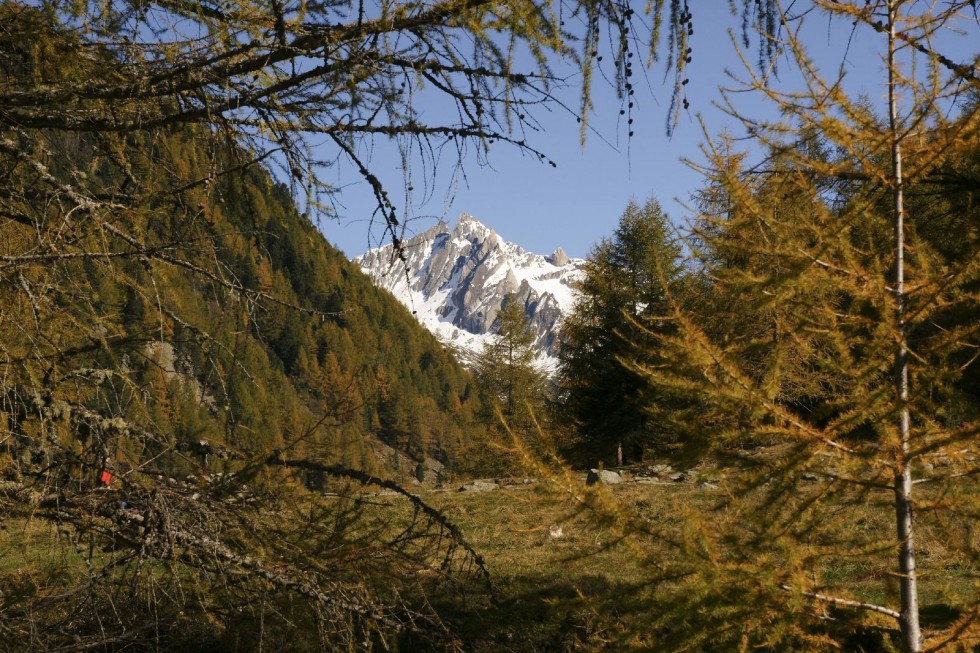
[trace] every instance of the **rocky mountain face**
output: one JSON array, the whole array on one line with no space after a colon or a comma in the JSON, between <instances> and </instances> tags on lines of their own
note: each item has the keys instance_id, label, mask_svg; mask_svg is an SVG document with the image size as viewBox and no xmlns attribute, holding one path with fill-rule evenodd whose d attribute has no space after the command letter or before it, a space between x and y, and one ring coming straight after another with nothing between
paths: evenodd
<instances>
[{"instance_id":1,"label":"rocky mountain face","mask_svg":"<svg viewBox=\"0 0 980 653\"><path fill-rule=\"evenodd\" d=\"M583 276L583 259L571 259L559 248L549 256L530 253L515 244L508 242L473 216L463 214L452 230L444 221L404 242L405 263L397 258L391 245L372 250L354 260L378 286L388 290L415 314L419 321L444 342L466 353L478 353L494 331L495 320L505 296L513 293L521 302L535 332L545 366L554 362L557 326L574 301L574 286Z\"/></svg>"}]
</instances>

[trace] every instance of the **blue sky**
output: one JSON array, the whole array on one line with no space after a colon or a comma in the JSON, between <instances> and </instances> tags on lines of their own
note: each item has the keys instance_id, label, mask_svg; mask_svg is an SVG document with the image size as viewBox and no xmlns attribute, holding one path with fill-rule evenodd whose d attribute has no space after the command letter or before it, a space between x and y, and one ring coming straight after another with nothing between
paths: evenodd
<instances>
[{"instance_id":1,"label":"blue sky","mask_svg":"<svg viewBox=\"0 0 980 653\"><path fill-rule=\"evenodd\" d=\"M596 86L596 115L591 118L592 133L583 149L579 143L579 126L574 115L560 109L535 115L546 129L528 140L558 164L556 168L500 144L491 152L488 166L472 158L464 162L465 179L458 174L454 179L452 166L440 166L428 200L410 210L409 233L423 231L443 218L452 225L463 211L472 214L510 240L531 251L546 254L561 246L570 256L585 257L593 244L612 233L625 206L631 198L642 202L651 195L659 200L675 224L682 224L688 213L682 206L701 183L700 175L681 162L681 158L699 159L699 146L706 140L696 117L699 113L710 135L726 131L736 137L744 132L735 121L716 107L720 85L732 85L725 71L743 72L727 32L739 23L724 10L702 10L695 14L694 58L688 69L690 110L681 115L680 124L669 138L665 126L671 88L661 67L647 71L647 82L638 83L632 140L618 114L619 106L610 89ZM813 57L832 70L844 64L850 88L867 92L873 101L885 93L880 84L883 65L876 51L880 40L864 30L851 40L847 25L821 23L811 19L807 43ZM352 257L379 243L380 230L371 230L367 221L374 204L366 186L350 170L340 170L328 181L345 187L339 221L325 221L320 227L328 239ZM380 146L373 155L372 167L396 192L401 181L400 160ZM739 107L753 116L772 112L752 96L739 96ZM953 46L962 56L972 55L977 34L975 22L968 33ZM574 77L565 102L571 106L578 106ZM791 66L782 67L782 82L792 84ZM406 202L399 192L392 193L402 211Z\"/></svg>"}]
</instances>

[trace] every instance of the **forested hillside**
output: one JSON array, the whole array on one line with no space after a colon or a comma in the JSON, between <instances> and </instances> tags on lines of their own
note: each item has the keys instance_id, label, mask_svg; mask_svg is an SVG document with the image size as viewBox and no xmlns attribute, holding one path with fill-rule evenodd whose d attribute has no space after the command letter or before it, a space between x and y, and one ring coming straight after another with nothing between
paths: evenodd
<instances>
[{"instance_id":1,"label":"forested hillside","mask_svg":"<svg viewBox=\"0 0 980 653\"><path fill-rule=\"evenodd\" d=\"M146 211L133 211L112 221L111 230L142 235L140 248L165 254L155 262L135 251L111 258L84 254L86 234L67 243L47 232L42 243L31 242L33 228L7 220L8 270L16 270L6 305L20 309L6 312L4 345L9 357L7 382L65 375L77 402L170 435L172 451L187 452L203 442L251 453L293 444L321 460L373 468L363 437L371 432L416 455L438 455L448 462L460 453L467 411L474 401L467 376L436 340L417 326L405 309L379 291L296 212L285 187L274 185L261 167L212 176L215 189L208 191L209 166L230 168L245 154L230 148L211 161L190 130L119 151L132 178L143 180L141 191L162 202ZM101 183L111 182L115 172L100 150L81 139L58 144L76 170ZM19 329L33 319L59 344L55 348ZM86 382L99 377L86 392L69 369L86 368ZM58 315L48 313L43 289L50 289ZM105 443L105 455L115 455L117 445ZM26 254L44 246L51 254ZM166 194L178 186L186 189L172 197Z\"/></svg>"},{"instance_id":2,"label":"forested hillside","mask_svg":"<svg viewBox=\"0 0 980 653\"><path fill-rule=\"evenodd\" d=\"M195 127L116 139L97 133L59 134L42 143L6 136L5 171L23 192L4 199L4 306L5 387L37 390L38 379L61 381L44 385L44 395L87 406L101 415L127 419L167 435L168 460L203 443L251 453L289 444L324 461L374 468L363 437L372 433L417 456L436 455L450 463L460 454L473 400L468 378L447 352L414 322L404 308L377 290L297 212L287 187L278 185L231 140L204 139ZM96 62L59 62L56 45L41 40L9 45L21 60L5 60L7 84L21 75L57 76L85 64L98 71ZM93 220L84 204L70 217L56 216L33 199L43 192L70 194L83 189L105 197L105 218ZM42 150L45 170L33 169L17 158L17 147ZM102 454L127 459L119 444L106 442ZM13 421L30 420L30 411Z\"/></svg>"},{"instance_id":3,"label":"forested hillside","mask_svg":"<svg viewBox=\"0 0 980 653\"><path fill-rule=\"evenodd\" d=\"M212 194L180 198L185 207L202 207L197 215L173 218L170 229L157 224L159 243L181 241L190 244L188 258L204 268L207 261L217 261L221 277L164 269L153 278L162 296L180 302L170 311L180 319L160 319L160 308L151 296L124 287L119 316L127 334L137 325L135 359L144 351L154 351L161 327L164 342L172 342L177 370L186 370L222 411L210 410L209 418L188 426L188 405L174 411L175 431L190 440L207 439L251 450L303 441L299 449L323 459L371 469L374 460L363 444L365 434L377 434L387 442L418 457L432 455L455 464L469 439L479 435L470 418L475 400L468 377L436 340L419 328L405 309L381 292L324 240L316 228L296 213L287 188L274 184L260 167L217 177ZM173 162L174 178L166 182L172 186L207 177L206 164L192 138L158 139L148 154L146 176L152 179L158 166ZM170 401L179 400L180 389L190 378L171 375ZM224 156L230 168L241 153L233 150ZM149 282L150 271L136 270L141 282ZM315 432L306 434L313 422L321 422Z\"/></svg>"}]
</instances>

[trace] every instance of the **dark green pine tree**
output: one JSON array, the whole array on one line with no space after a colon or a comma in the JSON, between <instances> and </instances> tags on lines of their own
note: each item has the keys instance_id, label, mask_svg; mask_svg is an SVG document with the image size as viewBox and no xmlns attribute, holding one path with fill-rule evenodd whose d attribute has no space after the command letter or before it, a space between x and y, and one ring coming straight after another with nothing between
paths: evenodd
<instances>
[{"instance_id":1,"label":"dark green pine tree","mask_svg":"<svg viewBox=\"0 0 980 653\"><path fill-rule=\"evenodd\" d=\"M613 235L596 245L587 261L586 277L579 289L580 295L572 312L565 320L561 335L559 378L562 413L582 435L585 453L622 463L625 449L627 459L639 459L643 448L666 437L651 419L649 406L657 401L648 391L648 384L622 361L635 354L637 340L648 340L647 330L660 331L667 327L657 320L666 314L669 294L678 285L683 273L680 244L672 235L669 219L655 199L649 199L642 206L632 201L628 204Z\"/></svg>"}]
</instances>

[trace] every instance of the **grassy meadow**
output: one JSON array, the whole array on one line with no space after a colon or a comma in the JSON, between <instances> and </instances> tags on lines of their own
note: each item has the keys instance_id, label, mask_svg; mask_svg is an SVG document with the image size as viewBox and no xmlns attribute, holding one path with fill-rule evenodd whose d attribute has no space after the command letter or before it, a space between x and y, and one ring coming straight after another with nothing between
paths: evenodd
<instances>
[{"instance_id":1,"label":"grassy meadow","mask_svg":"<svg viewBox=\"0 0 980 653\"><path fill-rule=\"evenodd\" d=\"M463 481L439 487L417 486L413 492L455 524L485 563L491 581L489 590L476 570L458 576L463 582L445 583L435 555L432 567L401 569L398 591L418 605L430 604L464 651L675 650L662 645L672 620L682 619L689 602L688 627L698 623L697 601L716 590L709 583L725 581L724 574L692 573L697 541L704 529L730 530L737 515L723 506L729 489L724 472L711 469L688 473L682 482L636 475L620 485L586 486L584 474L568 471L547 478L502 480L493 491L460 491ZM83 581L87 570L107 561L112 552L90 548L85 540L70 540L53 526L36 521L8 520L0 534L0 570L20 580L3 591L42 596ZM977 532L956 534L927 510L921 514L920 572L922 576L923 621L935 630L949 629L961 612L946 605L951 596L969 596L978 583L976 561L954 557L946 543L954 536L977 537ZM356 485L337 498L338 514L349 515L345 547L368 550L376 533L408 530L417 513L405 498L392 492L363 492ZM826 586L846 587L848 596L894 605L899 587L889 575L890 555L877 564L866 550L825 561L817 572ZM870 501L847 519L854 529L889 536L894 528L890 511ZM231 650L249 650L247 628L202 641ZM855 640L855 650L883 650L880 639ZM427 649L409 636L397 648L410 651ZM282 645L304 646L310 643L300 635ZM809 611L825 609L805 601L798 609ZM164 571L157 563L150 563L145 572ZM931 491L930 501L942 501L941 492ZM394 573L393 569L378 567L377 574ZM881 619L881 630L888 631L888 619Z\"/></svg>"},{"instance_id":2,"label":"grassy meadow","mask_svg":"<svg viewBox=\"0 0 980 653\"><path fill-rule=\"evenodd\" d=\"M422 491L423 499L447 513L485 560L493 581L493 596L475 595L461 601L451 597L432 597L472 651L675 650L662 644L672 621L685 620L685 627L698 626L699 610L710 604L711 582L730 582L737 565L722 559L701 561L706 568L718 564L717 572L698 568L696 541L704 531L732 529L739 511L726 501L730 489L722 471L708 470L691 474L682 482L642 478L616 485L586 487L583 474L571 474L534 484L515 483L490 492ZM950 632L979 583L977 560L956 555L952 537L978 538L976 527L957 530L942 520L942 510L929 509L945 501L942 489L923 487L919 542L922 622L936 637ZM886 605L896 605L900 586L892 576L893 554L870 546L820 558L811 576L838 595ZM839 537L893 538L894 518L883 496L858 506L840 506L848 515ZM855 650L890 650L885 634L894 633L894 622L883 616L845 640ZM783 608L843 621L852 609L807 601L775 589L775 601ZM772 559L745 571L749 583L765 584L767 565L781 570L780 556L792 557L773 545ZM800 485L800 495L819 494L817 483ZM828 533L821 533L811 546L820 552ZM735 619L729 626L737 631L740 623ZM732 650L723 643L716 650Z\"/></svg>"}]
</instances>

